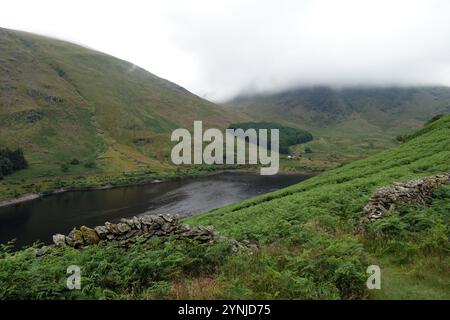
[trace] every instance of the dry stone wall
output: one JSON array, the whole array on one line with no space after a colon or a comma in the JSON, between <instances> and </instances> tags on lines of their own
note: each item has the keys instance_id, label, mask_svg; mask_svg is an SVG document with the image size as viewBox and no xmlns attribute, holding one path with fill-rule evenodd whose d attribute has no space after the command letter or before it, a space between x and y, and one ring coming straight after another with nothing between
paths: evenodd
<instances>
[{"instance_id":1,"label":"dry stone wall","mask_svg":"<svg viewBox=\"0 0 450 320\"><path fill-rule=\"evenodd\" d=\"M450 173L444 173L438 175L430 176L406 182L397 183L377 189L372 195L367 205L363 208L364 216L359 222L356 229L356 232L363 231L368 224L383 217L388 211L393 209L399 205L408 203L415 204L422 206L426 206L428 201L435 189L442 185L450 182Z\"/></svg>"},{"instance_id":2,"label":"dry stone wall","mask_svg":"<svg viewBox=\"0 0 450 320\"><path fill-rule=\"evenodd\" d=\"M68 246L76 248L80 248L91 245L102 244L115 241L119 241L126 246L130 246L139 236L143 236L147 238L156 238L174 236L178 239L190 239L202 243L212 243L219 240L231 242L235 251L243 248L258 249L258 245L247 241L238 241L218 235L214 230L212 226L201 226L192 228L188 225L180 223L180 219L178 215L159 215L146 215L139 217L135 217L128 219L121 219L121 222L114 224L107 221L104 225L91 228L82 225L79 229L75 228L67 235L57 234L53 236L53 243L57 246Z\"/></svg>"}]
</instances>

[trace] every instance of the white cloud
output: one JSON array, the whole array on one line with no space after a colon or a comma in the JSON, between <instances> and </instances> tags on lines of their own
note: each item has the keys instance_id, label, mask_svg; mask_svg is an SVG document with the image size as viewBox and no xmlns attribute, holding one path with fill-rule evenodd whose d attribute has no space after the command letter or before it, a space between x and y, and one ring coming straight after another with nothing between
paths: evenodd
<instances>
[{"instance_id":1,"label":"white cloud","mask_svg":"<svg viewBox=\"0 0 450 320\"><path fill-rule=\"evenodd\" d=\"M50 1L15 1L4 1L0 14L0 25L75 41L130 61L154 73L177 83L200 95L217 100L227 98L245 90L278 90L299 85L324 85L345 86L362 84L379 85L450 84L450 36L450 1L379 0L375 1L350 0L280 1L195 0L187 1Z\"/></svg>"}]
</instances>

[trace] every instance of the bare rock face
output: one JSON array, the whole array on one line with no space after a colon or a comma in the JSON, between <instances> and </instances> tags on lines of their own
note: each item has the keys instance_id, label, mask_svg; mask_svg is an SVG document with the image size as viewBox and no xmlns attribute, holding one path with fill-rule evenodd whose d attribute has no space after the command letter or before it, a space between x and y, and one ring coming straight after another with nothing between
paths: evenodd
<instances>
[{"instance_id":1,"label":"bare rock face","mask_svg":"<svg viewBox=\"0 0 450 320\"><path fill-rule=\"evenodd\" d=\"M385 216L388 211L394 209L396 206L408 203L422 206L426 206L428 201L437 187L450 182L450 173L444 173L439 175L431 176L406 182L397 183L377 189L372 195L367 205L363 208L364 216L359 222L355 231L357 233L365 230L366 226L370 223Z\"/></svg>"},{"instance_id":2,"label":"bare rock face","mask_svg":"<svg viewBox=\"0 0 450 320\"><path fill-rule=\"evenodd\" d=\"M121 219L121 222L117 224L107 222L102 226L98 226L93 229L83 225L79 230L75 228L66 236L58 234L53 236L53 241L57 246L66 245L76 248L80 248L91 245L99 244L103 244L114 241L120 241L125 247L129 247L136 241L138 236L144 236L148 238L156 237L160 238L172 236L179 240L188 239L201 243L209 244L218 241L227 241L231 243L234 251L246 248L254 250L259 248L257 244L246 241L238 242L240 241L219 236L214 230L212 226L201 226L194 228L180 223L180 219L178 215L148 215L140 217L134 217L130 219Z\"/></svg>"}]
</instances>

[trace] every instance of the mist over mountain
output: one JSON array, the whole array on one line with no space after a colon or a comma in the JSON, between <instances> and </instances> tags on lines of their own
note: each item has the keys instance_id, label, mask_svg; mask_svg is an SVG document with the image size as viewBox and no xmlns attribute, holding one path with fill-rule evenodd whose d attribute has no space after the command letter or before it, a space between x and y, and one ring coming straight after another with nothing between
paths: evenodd
<instances>
[{"instance_id":1,"label":"mist over mountain","mask_svg":"<svg viewBox=\"0 0 450 320\"><path fill-rule=\"evenodd\" d=\"M288 122L292 122L309 126L324 126L336 123L357 115L375 125L387 128L413 128L419 126L433 115L450 113L450 87L417 86L413 87L359 87L336 88L320 86L303 87L272 93L253 94L240 95L225 104L241 109L245 112L261 118L276 117Z\"/></svg>"},{"instance_id":2,"label":"mist over mountain","mask_svg":"<svg viewBox=\"0 0 450 320\"><path fill-rule=\"evenodd\" d=\"M259 93L270 90L283 91L300 86L318 86L349 87L361 85L370 86L399 86L450 85L450 26L448 22L449 2L444 0L390 0L370 1L344 0L307 0L263 1L251 0L247 1L229 0L183 2L175 0L146 2L135 0L105 3L82 0L64 5L57 5L51 0L32 2L18 0L5 2L0 13L1 26L53 36L87 46L131 62L172 81L209 100L223 102L242 92ZM70 7L71 15L59 13L65 6ZM103 13L100 27L98 12ZM43 23L43 16L52 16ZM83 23L78 22L82 15ZM26 6L27 12L21 9Z\"/></svg>"}]
</instances>

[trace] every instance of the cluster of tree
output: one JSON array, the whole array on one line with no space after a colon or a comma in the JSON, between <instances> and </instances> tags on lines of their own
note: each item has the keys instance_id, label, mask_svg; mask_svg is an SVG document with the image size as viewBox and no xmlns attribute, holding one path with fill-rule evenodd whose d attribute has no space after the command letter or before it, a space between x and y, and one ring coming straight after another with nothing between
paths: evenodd
<instances>
[{"instance_id":1,"label":"cluster of tree","mask_svg":"<svg viewBox=\"0 0 450 320\"><path fill-rule=\"evenodd\" d=\"M22 149L11 150L8 148L0 149L0 179L4 176L12 173L15 171L27 168L28 164L24 156Z\"/></svg>"},{"instance_id":2,"label":"cluster of tree","mask_svg":"<svg viewBox=\"0 0 450 320\"><path fill-rule=\"evenodd\" d=\"M313 138L312 134L305 130L289 127L277 123L269 122L247 122L245 123L236 123L229 126L230 129L241 129L245 130L250 129L254 129L258 131L258 129L268 129L268 141L270 141L270 129L279 129L279 152L283 154L289 154L289 148L290 146L308 142L314 139Z\"/></svg>"}]
</instances>

